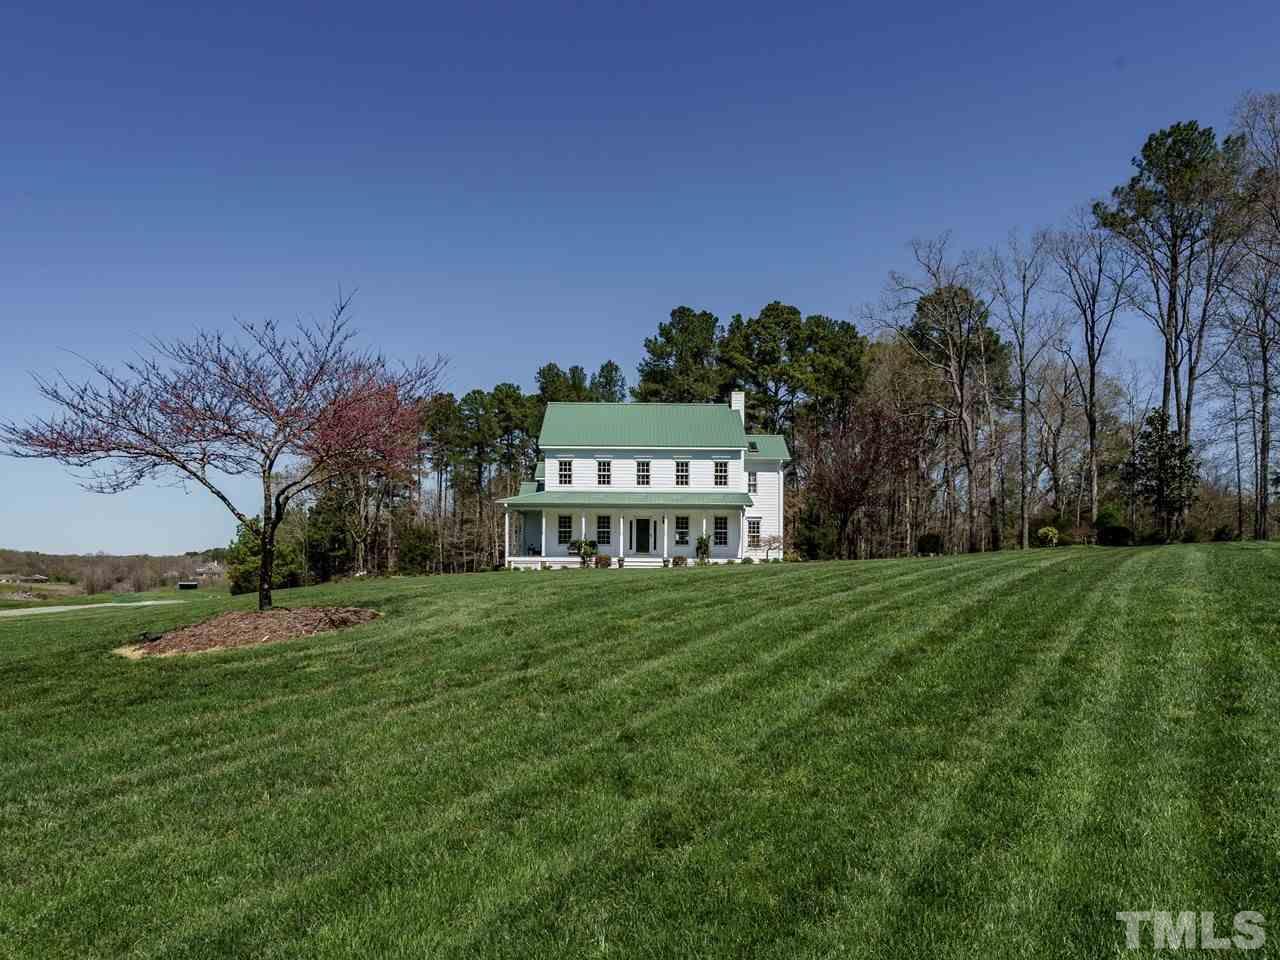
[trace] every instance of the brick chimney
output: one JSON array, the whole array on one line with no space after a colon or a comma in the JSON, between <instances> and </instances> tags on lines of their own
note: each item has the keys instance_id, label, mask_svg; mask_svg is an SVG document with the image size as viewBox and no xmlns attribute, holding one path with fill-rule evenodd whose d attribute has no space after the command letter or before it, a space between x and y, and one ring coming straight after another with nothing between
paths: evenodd
<instances>
[{"instance_id":1,"label":"brick chimney","mask_svg":"<svg viewBox=\"0 0 1280 960\"><path fill-rule=\"evenodd\" d=\"M745 426L745 393L741 391L732 391L730 397L730 406L732 410L736 411Z\"/></svg>"}]
</instances>

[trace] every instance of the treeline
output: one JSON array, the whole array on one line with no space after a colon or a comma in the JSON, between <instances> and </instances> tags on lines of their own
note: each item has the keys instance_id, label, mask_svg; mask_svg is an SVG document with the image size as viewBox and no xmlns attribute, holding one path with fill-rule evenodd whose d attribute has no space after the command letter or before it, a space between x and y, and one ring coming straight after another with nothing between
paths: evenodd
<instances>
[{"instance_id":1,"label":"treeline","mask_svg":"<svg viewBox=\"0 0 1280 960\"><path fill-rule=\"evenodd\" d=\"M1056 528L1061 542L1270 537L1271 428L1280 322L1280 94L1244 97L1227 137L1191 121L1151 133L1134 159L1132 177L1053 225L1018 234L993 250L964 250L947 234L911 244L909 256L855 325L778 302L725 321L705 310L678 306L645 342L634 386L612 360L594 372L550 363L537 370L532 394L509 382L463 395L437 394L422 405L414 455L399 469L354 475L320 485L282 527L296 578L322 579L341 574L490 570L501 562L502 518L495 502L532 476L542 415L551 400L723 402L733 388L746 391L749 429L785 435L796 459L788 475L786 550L793 558L880 557L1031 546L1043 526ZM1162 347L1156 357L1122 357L1115 346L1119 329L1153 328Z\"/></svg>"},{"instance_id":2,"label":"treeline","mask_svg":"<svg viewBox=\"0 0 1280 960\"><path fill-rule=\"evenodd\" d=\"M176 584L180 580L188 580L197 578L197 569L215 561L225 561L228 550L220 547L202 551L192 551L179 555L110 555L103 553L79 555L59 555L28 551L0 549L0 573L46 577L52 582L76 586L85 594L112 592L138 592ZM203 582L221 581L221 577L206 577Z\"/></svg>"}]
</instances>

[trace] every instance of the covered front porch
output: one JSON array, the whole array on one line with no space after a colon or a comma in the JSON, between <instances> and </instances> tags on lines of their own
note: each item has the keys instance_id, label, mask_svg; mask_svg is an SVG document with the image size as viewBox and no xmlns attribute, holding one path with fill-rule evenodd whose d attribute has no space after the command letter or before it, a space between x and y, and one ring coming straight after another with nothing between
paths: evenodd
<instances>
[{"instance_id":1,"label":"covered front porch","mask_svg":"<svg viewBox=\"0 0 1280 960\"><path fill-rule=\"evenodd\" d=\"M686 502L664 503L581 502L588 494L579 494L578 502L570 502L565 495L555 495L555 502L532 504L527 500L546 497L544 491L504 500L504 537L506 565L515 569L537 569L579 565L578 555L569 548L575 540L595 540L598 554L613 558L614 564L632 568L665 566L677 556L692 564L696 559L698 538L706 536L710 547L709 561L722 563L743 558L746 539L746 513L750 499L740 494L706 495L712 502L696 502L688 493ZM619 500L637 495L614 494Z\"/></svg>"}]
</instances>

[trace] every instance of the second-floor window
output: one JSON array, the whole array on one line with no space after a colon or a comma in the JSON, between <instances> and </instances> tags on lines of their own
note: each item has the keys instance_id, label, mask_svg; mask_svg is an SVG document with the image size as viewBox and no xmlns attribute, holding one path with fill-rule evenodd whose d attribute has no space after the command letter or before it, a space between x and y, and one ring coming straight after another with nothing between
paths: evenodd
<instances>
[{"instance_id":1,"label":"second-floor window","mask_svg":"<svg viewBox=\"0 0 1280 960\"><path fill-rule=\"evenodd\" d=\"M728 462L723 460L714 462L714 482L715 486L728 486Z\"/></svg>"},{"instance_id":2,"label":"second-floor window","mask_svg":"<svg viewBox=\"0 0 1280 960\"><path fill-rule=\"evenodd\" d=\"M562 545L569 544L572 538L572 516L562 515L558 517L558 543Z\"/></svg>"},{"instance_id":3,"label":"second-floor window","mask_svg":"<svg viewBox=\"0 0 1280 960\"><path fill-rule=\"evenodd\" d=\"M636 482L638 486L650 486L650 461L646 460L638 460L636 463Z\"/></svg>"},{"instance_id":4,"label":"second-floor window","mask_svg":"<svg viewBox=\"0 0 1280 960\"><path fill-rule=\"evenodd\" d=\"M675 516L675 544L679 546L687 546L689 543L689 516Z\"/></svg>"},{"instance_id":5,"label":"second-floor window","mask_svg":"<svg viewBox=\"0 0 1280 960\"><path fill-rule=\"evenodd\" d=\"M761 522L760 518L747 518L748 544L749 548L759 548L761 544Z\"/></svg>"},{"instance_id":6,"label":"second-floor window","mask_svg":"<svg viewBox=\"0 0 1280 960\"><path fill-rule=\"evenodd\" d=\"M597 481L598 485L603 486L610 485L611 481L611 461L607 460L599 460L597 463Z\"/></svg>"},{"instance_id":7,"label":"second-floor window","mask_svg":"<svg viewBox=\"0 0 1280 960\"><path fill-rule=\"evenodd\" d=\"M563 486L572 485L573 479L573 460L560 460L558 463L558 476L559 484Z\"/></svg>"},{"instance_id":8,"label":"second-floor window","mask_svg":"<svg viewBox=\"0 0 1280 960\"><path fill-rule=\"evenodd\" d=\"M718 516L714 518L714 537L713 542L715 546L727 546L729 541L728 532L728 518L724 516Z\"/></svg>"},{"instance_id":9,"label":"second-floor window","mask_svg":"<svg viewBox=\"0 0 1280 960\"><path fill-rule=\"evenodd\" d=\"M688 460L677 460L675 463L675 482L676 486L689 486L689 469L690 465Z\"/></svg>"},{"instance_id":10,"label":"second-floor window","mask_svg":"<svg viewBox=\"0 0 1280 960\"><path fill-rule=\"evenodd\" d=\"M751 470L748 474L748 493L754 494L758 492L758 487L757 472Z\"/></svg>"}]
</instances>

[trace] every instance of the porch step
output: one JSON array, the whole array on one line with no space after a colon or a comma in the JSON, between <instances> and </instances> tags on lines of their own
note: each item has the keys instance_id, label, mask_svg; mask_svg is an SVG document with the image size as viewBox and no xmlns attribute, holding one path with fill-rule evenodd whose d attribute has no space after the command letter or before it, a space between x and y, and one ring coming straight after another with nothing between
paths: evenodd
<instances>
[{"instance_id":1,"label":"porch step","mask_svg":"<svg viewBox=\"0 0 1280 960\"><path fill-rule=\"evenodd\" d=\"M660 568L664 565L661 557L625 557L624 568Z\"/></svg>"}]
</instances>

